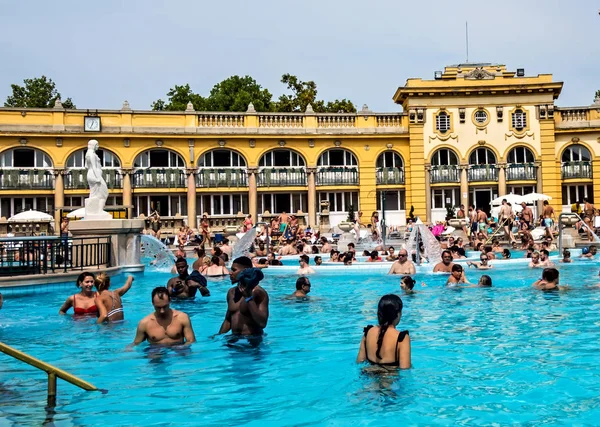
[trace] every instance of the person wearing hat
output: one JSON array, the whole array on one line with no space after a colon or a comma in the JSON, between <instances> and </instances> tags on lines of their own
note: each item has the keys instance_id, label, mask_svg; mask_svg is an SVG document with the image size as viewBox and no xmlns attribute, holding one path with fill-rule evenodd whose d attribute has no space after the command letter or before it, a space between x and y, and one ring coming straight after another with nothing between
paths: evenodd
<instances>
[{"instance_id":1,"label":"person wearing hat","mask_svg":"<svg viewBox=\"0 0 600 427\"><path fill-rule=\"evenodd\" d=\"M178 276L170 279L167 284L167 288L169 292L170 297L174 299L185 299L194 298L199 289L202 296L210 296L210 293L207 287L207 279L196 270L193 270L192 274L188 274L188 265L185 258L178 258L175 264Z\"/></svg>"},{"instance_id":2,"label":"person wearing hat","mask_svg":"<svg viewBox=\"0 0 600 427\"><path fill-rule=\"evenodd\" d=\"M269 297L267 293L258 283L265 277L261 270L253 267L250 258L243 256L233 261L230 271L230 280L235 286L229 289L227 296L227 308L226 315L218 334L224 334L231 331L233 335L244 336L261 336L267 324L269 313Z\"/></svg>"}]
</instances>

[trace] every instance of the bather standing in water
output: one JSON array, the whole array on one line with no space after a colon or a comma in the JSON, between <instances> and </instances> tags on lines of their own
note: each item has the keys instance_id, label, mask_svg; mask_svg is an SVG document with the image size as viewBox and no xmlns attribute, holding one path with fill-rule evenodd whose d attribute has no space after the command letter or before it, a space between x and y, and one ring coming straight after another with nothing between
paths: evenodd
<instances>
[{"instance_id":1,"label":"bather standing in water","mask_svg":"<svg viewBox=\"0 0 600 427\"><path fill-rule=\"evenodd\" d=\"M245 336L258 335L262 335L268 321L269 311L269 297L267 293L258 283L265 277L260 269L252 268L252 261L247 257L242 256L233 261L230 272L230 277L232 284L238 284L228 290L227 297L227 310L225 318L218 333L223 334L231 331L233 335L241 335Z\"/></svg>"},{"instance_id":2,"label":"bather standing in water","mask_svg":"<svg viewBox=\"0 0 600 427\"><path fill-rule=\"evenodd\" d=\"M114 322L124 320L124 312L121 297L129 291L133 283L134 277L130 275L127 280L124 286L114 291L110 291L110 278L105 273L101 273L96 279L95 285L97 290L97 296L96 298L99 316L97 322L99 324L105 322Z\"/></svg>"},{"instance_id":3,"label":"bather standing in water","mask_svg":"<svg viewBox=\"0 0 600 427\"><path fill-rule=\"evenodd\" d=\"M150 344L167 345L188 345L194 343L196 340L190 319L187 314L170 308L171 299L167 288L163 287L157 287L152 292L152 301L155 311L141 320L138 325L133 345L138 345L147 339Z\"/></svg>"},{"instance_id":4,"label":"bather standing in water","mask_svg":"<svg viewBox=\"0 0 600 427\"><path fill-rule=\"evenodd\" d=\"M296 284L296 290L292 295L292 297L301 298L306 298L310 292L311 290L311 285L310 280L306 277L301 277L297 279Z\"/></svg>"}]
</instances>

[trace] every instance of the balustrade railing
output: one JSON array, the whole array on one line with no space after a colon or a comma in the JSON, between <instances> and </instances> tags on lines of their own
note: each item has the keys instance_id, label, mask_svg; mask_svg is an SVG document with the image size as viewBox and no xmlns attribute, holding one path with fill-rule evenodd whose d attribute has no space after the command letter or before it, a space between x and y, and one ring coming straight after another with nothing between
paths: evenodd
<instances>
[{"instance_id":1,"label":"balustrade railing","mask_svg":"<svg viewBox=\"0 0 600 427\"><path fill-rule=\"evenodd\" d=\"M54 189L54 178L53 171L48 169L22 168L0 168L0 189Z\"/></svg>"},{"instance_id":2,"label":"balustrade railing","mask_svg":"<svg viewBox=\"0 0 600 427\"><path fill-rule=\"evenodd\" d=\"M376 117L378 127L402 127L402 120L403 114L378 114Z\"/></svg>"},{"instance_id":3,"label":"balustrade railing","mask_svg":"<svg viewBox=\"0 0 600 427\"><path fill-rule=\"evenodd\" d=\"M589 119L589 109L563 109L559 110L559 112L562 123L563 122L586 121L590 120Z\"/></svg>"},{"instance_id":4,"label":"balustrade railing","mask_svg":"<svg viewBox=\"0 0 600 427\"><path fill-rule=\"evenodd\" d=\"M316 175L316 185L358 185L359 179L358 167L318 167Z\"/></svg>"},{"instance_id":5,"label":"balustrade railing","mask_svg":"<svg viewBox=\"0 0 600 427\"><path fill-rule=\"evenodd\" d=\"M561 175L563 179L576 178L581 178L592 179L592 167L591 162L587 161L582 161L580 162L563 162L561 165Z\"/></svg>"},{"instance_id":6,"label":"balustrade railing","mask_svg":"<svg viewBox=\"0 0 600 427\"><path fill-rule=\"evenodd\" d=\"M388 167L386 168L377 168L376 174L377 176L377 184L405 184L405 178L404 169L396 167L394 168Z\"/></svg>"},{"instance_id":7,"label":"balustrade railing","mask_svg":"<svg viewBox=\"0 0 600 427\"><path fill-rule=\"evenodd\" d=\"M355 127L356 123L356 115L352 114L332 114L328 115L325 114L317 116L317 124L319 128L351 128Z\"/></svg>"},{"instance_id":8,"label":"balustrade railing","mask_svg":"<svg viewBox=\"0 0 600 427\"><path fill-rule=\"evenodd\" d=\"M303 115L297 114L260 114L258 117L259 127L266 128L303 128Z\"/></svg>"},{"instance_id":9,"label":"balustrade railing","mask_svg":"<svg viewBox=\"0 0 600 427\"><path fill-rule=\"evenodd\" d=\"M494 165L470 165L467 173L468 181L473 182L498 181L498 168Z\"/></svg>"},{"instance_id":10,"label":"balustrade railing","mask_svg":"<svg viewBox=\"0 0 600 427\"><path fill-rule=\"evenodd\" d=\"M234 113L203 113L198 115L198 126L201 127L244 127L244 114Z\"/></svg>"},{"instance_id":11,"label":"balustrade railing","mask_svg":"<svg viewBox=\"0 0 600 427\"><path fill-rule=\"evenodd\" d=\"M212 187L247 187L247 172L245 169L235 168L200 168L198 173L196 176L196 185L203 188Z\"/></svg>"},{"instance_id":12,"label":"balustrade railing","mask_svg":"<svg viewBox=\"0 0 600 427\"><path fill-rule=\"evenodd\" d=\"M38 237L26 237L0 238L0 276L11 276L33 274L42 274L64 272L73 269L82 270L92 268L110 267L111 257L111 236L67 238L56 236L40 236Z\"/></svg>"},{"instance_id":13,"label":"balustrade railing","mask_svg":"<svg viewBox=\"0 0 600 427\"><path fill-rule=\"evenodd\" d=\"M432 165L430 172L430 183L453 183L460 182L460 171L457 165Z\"/></svg>"},{"instance_id":14,"label":"balustrade railing","mask_svg":"<svg viewBox=\"0 0 600 427\"><path fill-rule=\"evenodd\" d=\"M87 169L83 168L75 168L68 170L64 177L64 181L65 189L88 189L89 187L87 179ZM103 177L107 185L108 189L122 188L122 176L120 170L116 168L103 168L102 171Z\"/></svg>"},{"instance_id":15,"label":"balustrade railing","mask_svg":"<svg viewBox=\"0 0 600 427\"><path fill-rule=\"evenodd\" d=\"M517 164L508 164L505 170L506 177L506 181L537 180L537 168L533 163L529 163Z\"/></svg>"},{"instance_id":16,"label":"balustrade railing","mask_svg":"<svg viewBox=\"0 0 600 427\"><path fill-rule=\"evenodd\" d=\"M306 186L307 184L306 172L304 168L280 167L266 167L260 169L257 176L257 185L262 187L279 186Z\"/></svg>"},{"instance_id":17,"label":"balustrade railing","mask_svg":"<svg viewBox=\"0 0 600 427\"><path fill-rule=\"evenodd\" d=\"M148 168L135 170L132 177L132 186L139 188L183 188L187 187L185 170L176 168Z\"/></svg>"}]
</instances>

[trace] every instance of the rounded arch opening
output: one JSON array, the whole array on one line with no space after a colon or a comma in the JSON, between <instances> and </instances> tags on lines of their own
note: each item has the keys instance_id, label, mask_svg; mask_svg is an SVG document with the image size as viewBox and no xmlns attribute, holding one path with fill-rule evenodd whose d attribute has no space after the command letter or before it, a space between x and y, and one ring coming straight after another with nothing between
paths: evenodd
<instances>
[{"instance_id":1,"label":"rounded arch opening","mask_svg":"<svg viewBox=\"0 0 600 427\"><path fill-rule=\"evenodd\" d=\"M320 156L318 160L317 166L332 166L336 167L343 166L345 167L350 166L358 166L358 162L356 156L350 151L345 149L338 148L334 149L330 149L323 152Z\"/></svg>"},{"instance_id":2,"label":"rounded arch opening","mask_svg":"<svg viewBox=\"0 0 600 427\"><path fill-rule=\"evenodd\" d=\"M198 167L213 168L246 168L247 164L246 159L239 153L230 149L214 149L202 154L198 160L197 165Z\"/></svg>"},{"instance_id":3,"label":"rounded arch opening","mask_svg":"<svg viewBox=\"0 0 600 427\"><path fill-rule=\"evenodd\" d=\"M475 148L471 153L469 157L469 165L489 165L496 164L497 160L496 155L491 149L483 147Z\"/></svg>"},{"instance_id":4,"label":"rounded arch opening","mask_svg":"<svg viewBox=\"0 0 600 427\"><path fill-rule=\"evenodd\" d=\"M535 156L532 150L527 147L523 146L519 146L511 149L508 154L507 159L507 164L522 164L531 163L535 162Z\"/></svg>"},{"instance_id":5,"label":"rounded arch opening","mask_svg":"<svg viewBox=\"0 0 600 427\"><path fill-rule=\"evenodd\" d=\"M444 166L451 165L456 166L459 164L458 157L455 151L445 148L441 148L434 152L431 158L431 166Z\"/></svg>"},{"instance_id":6,"label":"rounded arch opening","mask_svg":"<svg viewBox=\"0 0 600 427\"><path fill-rule=\"evenodd\" d=\"M21 147L7 149L0 154L0 167L5 168L28 168L45 169L53 167L53 162L49 155L43 151L35 148Z\"/></svg>"},{"instance_id":7,"label":"rounded arch opening","mask_svg":"<svg viewBox=\"0 0 600 427\"><path fill-rule=\"evenodd\" d=\"M138 154L135 159L133 164L134 168L181 168L185 167L185 161L177 152L166 149L150 149Z\"/></svg>"},{"instance_id":8,"label":"rounded arch opening","mask_svg":"<svg viewBox=\"0 0 600 427\"><path fill-rule=\"evenodd\" d=\"M402 156L398 153L394 151L385 151L378 156L376 163L376 168L397 168L402 169L404 166L404 162Z\"/></svg>"},{"instance_id":9,"label":"rounded arch opening","mask_svg":"<svg viewBox=\"0 0 600 427\"><path fill-rule=\"evenodd\" d=\"M306 162L303 156L294 150L286 149L274 149L263 154L259 161L259 167L282 167L286 168L291 167L306 167Z\"/></svg>"},{"instance_id":10,"label":"rounded arch opening","mask_svg":"<svg viewBox=\"0 0 600 427\"><path fill-rule=\"evenodd\" d=\"M105 149L98 149L96 153L100 159L101 164L103 168L121 168L121 162L119 158L116 154L109 150ZM85 168L85 156L88 148L83 148L72 153L68 158L66 164L66 169L79 168Z\"/></svg>"},{"instance_id":11,"label":"rounded arch opening","mask_svg":"<svg viewBox=\"0 0 600 427\"><path fill-rule=\"evenodd\" d=\"M590 152L588 148L583 145L579 144L574 144L565 148L562 154L561 159L561 163L584 162L591 162L592 157Z\"/></svg>"}]
</instances>

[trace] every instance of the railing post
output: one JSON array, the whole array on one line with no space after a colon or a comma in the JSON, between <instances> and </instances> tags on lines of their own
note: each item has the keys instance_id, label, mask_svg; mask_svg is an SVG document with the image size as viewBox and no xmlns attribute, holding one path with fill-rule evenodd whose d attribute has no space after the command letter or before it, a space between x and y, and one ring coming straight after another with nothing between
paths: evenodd
<instances>
[{"instance_id":1,"label":"railing post","mask_svg":"<svg viewBox=\"0 0 600 427\"><path fill-rule=\"evenodd\" d=\"M54 373L50 373L49 371L48 376L48 395L47 397L48 407L55 407L56 405L57 385L57 381L56 374Z\"/></svg>"}]
</instances>

